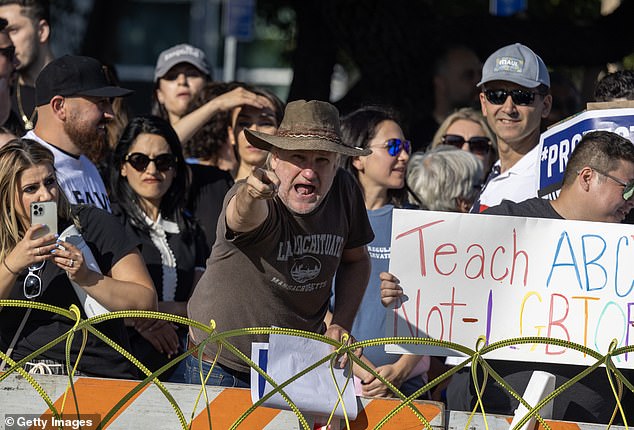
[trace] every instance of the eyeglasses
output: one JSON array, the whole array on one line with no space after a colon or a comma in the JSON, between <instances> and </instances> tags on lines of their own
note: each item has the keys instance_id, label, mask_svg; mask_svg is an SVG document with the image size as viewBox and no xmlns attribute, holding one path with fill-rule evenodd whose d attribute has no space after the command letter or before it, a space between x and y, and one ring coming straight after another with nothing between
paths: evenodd
<instances>
[{"instance_id":1,"label":"eyeglasses","mask_svg":"<svg viewBox=\"0 0 634 430\"><path fill-rule=\"evenodd\" d=\"M411 154L411 142L408 140L403 140L396 138L387 140L388 141L384 142L383 147L386 148L390 156L396 157L404 150L407 154Z\"/></svg>"},{"instance_id":2,"label":"eyeglasses","mask_svg":"<svg viewBox=\"0 0 634 430\"><path fill-rule=\"evenodd\" d=\"M11 45L12 46L4 47L0 47L0 54L1 54L11 61L14 59L15 55L15 46Z\"/></svg>"},{"instance_id":3,"label":"eyeglasses","mask_svg":"<svg viewBox=\"0 0 634 430\"><path fill-rule=\"evenodd\" d=\"M629 183L625 183L625 182L609 174L595 168L591 167L591 169L604 176L614 181L620 185L624 187L622 194L622 198L626 201L630 200L634 195L634 180L630 181Z\"/></svg>"},{"instance_id":4,"label":"eyeglasses","mask_svg":"<svg viewBox=\"0 0 634 430\"><path fill-rule=\"evenodd\" d=\"M463 136L451 134L447 134L442 137L442 143L461 149L464 143L468 143L470 152L480 154L484 154L488 153L492 145L489 138L485 136L474 136L467 140Z\"/></svg>"},{"instance_id":5,"label":"eyeglasses","mask_svg":"<svg viewBox=\"0 0 634 430\"><path fill-rule=\"evenodd\" d=\"M485 97L491 104L500 105L504 104L510 95L514 104L524 106L532 104L535 98L535 95L542 94L538 92L520 89L506 90L508 89L492 89L488 90L484 90Z\"/></svg>"},{"instance_id":6,"label":"eyeglasses","mask_svg":"<svg viewBox=\"0 0 634 430\"><path fill-rule=\"evenodd\" d=\"M151 158L145 154L141 153L131 153L126 156L124 161L129 163L134 169L140 172L144 172L147 168L150 162L154 162L157 170L161 172L165 172L168 171L176 166L177 157L171 154L163 154L159 155L155 158Z\"/></svg>"},{"instance_id":7,"label":"eyeglasses","mask_svg":"<svg viewBox=\"0 0 634 430\"><path fill-rule=\"evenodd\" d=\"M33 265L28 267L28 273L24 280L23 286L23 290L24 296L28 299L32 299L36 298L41 295L42 289L42 282L39 274L41 270L44 266L46 261L44 260L38 265Z\"/></svg>"}]
</instances>

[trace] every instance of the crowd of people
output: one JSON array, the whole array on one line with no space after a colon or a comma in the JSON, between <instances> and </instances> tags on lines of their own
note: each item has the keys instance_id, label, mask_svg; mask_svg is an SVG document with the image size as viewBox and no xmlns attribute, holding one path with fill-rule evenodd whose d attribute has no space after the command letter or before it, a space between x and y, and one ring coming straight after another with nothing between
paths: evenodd
<instances>
[{"instance_id":1,"label":"crowd of people","mask_svg":"<svg viewBox=\"0 0 634 430\"><path fill-rule=\"evenodd\" d=\"M434 131L428 142L410 142L398 112L387 106L366 105L344 115L328 102L296 100L285 105L273 92L240 82L217 83L203 51L185 43L161 51L155 65L152 113L129 118L124 99L130 94L96 58L67 55L55 58L50 50L48 2L40 0L1 0L0 9L0 198L4 209L0 227L0 297L37 301L65 308L75 303L87 317L77 287L109 310L159 310L208 324L213 319L219 332L249 327L285 327L321 333L340 342L348 333L359 341L385 336L386 307L403 295L397 276L388 272L393 209L451 211L621 223L634 205L634 148L629 141L611 132L586 133L569 159L560 196L552 201L536 197L539 136L554 104L550 73L541 58L527 46L515 42L493 52L483 64L467 46L450 46L435 65ZM205 332L154 319L125 319L98 324L98 328L154 371L186 350L202 348L203 373L210 372L209 385L249 387L249 366L230 350L205 342ZM0 309L0 349L15 361L25 358L73 327L67 318L44 311L7 307ZM380 347L357 352L366 365L408 395L416 391L448 366L438 357L386 354ZM597 371L556 400L554 418L599 422L608 421L614 397ZM92 334L84 348L76 336L70 358L84 350L78 369L83 375L122 378L139 378L138 369ZM558 386L579 370L572 366L497 361L493 367L521 393L531 369L544 368L556 375ZM450 409L471 410L476 398L468 369L454 375L448 384L425 396L446 401ZM634 73L625 71L608 75L597 84L596 101L634 99ZM68 372L63 342L26 362L25 370L61 374ZM173 382L200 383L198 353L192 355L160 377ZM394 395L374 374L354 365L362 396ZM32 203L55 202L58 229L54 232L31 220ZM484 395L486 411L512 414L518 401L494 388ZM251 343L266 338L254 335L230 339L238 351L250 357ZM58 238L65 229L75 226L90 250Z\"/></svg>"}]
</instances>

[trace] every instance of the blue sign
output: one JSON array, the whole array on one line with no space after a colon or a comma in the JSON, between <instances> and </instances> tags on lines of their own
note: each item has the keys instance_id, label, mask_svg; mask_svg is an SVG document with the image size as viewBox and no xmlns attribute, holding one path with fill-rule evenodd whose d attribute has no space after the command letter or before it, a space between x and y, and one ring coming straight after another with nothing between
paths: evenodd
<instances>
[{"instance_id":1,"label":"blue sign","mask_svg":"<svg viewBox=\"0 0 634 430\"><path fill-rule=\"evenodd\" d=\"M224 10L223 27L225 36L231 36L241 41L250 41L253 39L254 27L255 5L255 0L225 0L224 5Z\"/></svg>"},{"instance_id":2,"label":"blue sign","mask_svg":"<svg viewBox=\"0 0 634 430\"><path fill-rule=\"evenodd\" d=\"M614 132L634 142L634 108L595 110L584 112L562 123L557 125L543 133L540 138L539 189L538 193L540 197L555 193L561 186L566 165L570 155L585 133L592 131L609 131Z\"/></svg>"},{"instance_id":3,"label":"blue sign","mask_svg":"<svg viewBox=\"0 0 634 430\"><path fill-rule=\"evenodd\" d=\"M519 12L525 11L527 7L527 0L490 0L489 4L490 14L497 16L510 16L515 14Z\"/></svg>"}]
</instances>

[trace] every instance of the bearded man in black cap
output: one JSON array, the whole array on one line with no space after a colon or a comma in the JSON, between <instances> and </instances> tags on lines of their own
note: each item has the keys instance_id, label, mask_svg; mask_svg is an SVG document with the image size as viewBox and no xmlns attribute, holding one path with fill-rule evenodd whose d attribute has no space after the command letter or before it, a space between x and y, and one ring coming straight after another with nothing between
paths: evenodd
<instances>
[{"instance_id":1,"label":"bearded man in black cap","mask_svg":"<svg viewBox=\"0 0 634 430\"><path fill-rule=\"evenodd\" d=\"M111 85L100 62L94 58L79 56L64 56L49 63L41 72L36 81L36 101L38 120L35 128L23 137L37 141L53 152L58 182L71 204L90 204L110 211L110 206L105 187L96 167L84 154L101 140L106 138L106 124L114 118L110 98L130 95L132 91Z\"/></svg>"},{"instance_id":2,"label":"bearded man in black cap","mask_svg":"<svg viewBox=\"0 0 634 430\"><path fill-rule=\"evenodd\" d=\"M328 102L299 100L288 104L277 134L272 135L245 129L247 140L255 147L269 151L269 168L255 170L246 180L238 181L227 194L217 228L217 238L204 275L197 285L188 305L188 317L206 324L214 318L218 332L247 327L285 327L321 333L338 341L349 331L369 278L371 262L365 246L374 238L367 216L361 191L351 175L339 168L339 156L369 155L370 150L352 147L341 140L338 110ZM209 380L209 384L244 387L249 385L249 367L225 348L221 352ZM231 338L231 343L249 357L252 343L266 340L264 336L240 336ZM199 384L199 369L197 356L189 356L187 363L186 381ZM335 306L329 326L324 325L333 277L335 281ZM208 371L217 351L216 344L205 346L203 372ZM207 336L202 330L192 329L190 347L200 344Z\"/></svg>"}]
</instances>

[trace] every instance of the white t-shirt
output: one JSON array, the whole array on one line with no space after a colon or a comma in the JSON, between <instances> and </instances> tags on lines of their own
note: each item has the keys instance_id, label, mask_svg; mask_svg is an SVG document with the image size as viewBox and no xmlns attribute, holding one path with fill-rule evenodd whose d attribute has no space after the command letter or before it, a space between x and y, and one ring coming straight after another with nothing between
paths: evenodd
<instances>
[{"instance_id":1,"label":"white t-shirt","mask_svg":"<svg viewBox=\"0 0 634 430\"><path fill-rule=\"evenodd\" d=\"M520 202L537 196L538 182L539 144L525 155L514 165L509 169L489 181L479 197L478 201L480 205L479 213L490 207L500 204L503 200L510 200L514 202ZM498 160L495 165L499 170L500 161Z\"/></svg>"},{"instance_id":2,"label":"white t-shirt","mask_svg":"<svg viewBox=\"0 0 634 430\"><path fill-rule=\"evenodd\" d=\"M35 140L40 143L48 149L54 154L57 179L60 186L71 204L89 204L105 210L111 213L110 204L104 183L96 167L86 156L82 155L78 157L69 154L50 144L39 137L32 130L25 134L24 138Z\"/></svg>"}]
</instances>

